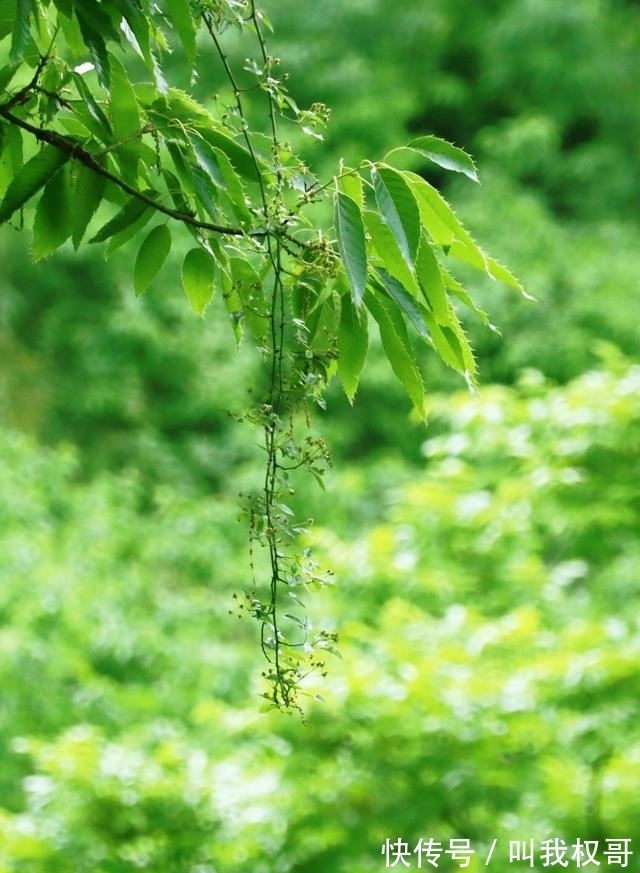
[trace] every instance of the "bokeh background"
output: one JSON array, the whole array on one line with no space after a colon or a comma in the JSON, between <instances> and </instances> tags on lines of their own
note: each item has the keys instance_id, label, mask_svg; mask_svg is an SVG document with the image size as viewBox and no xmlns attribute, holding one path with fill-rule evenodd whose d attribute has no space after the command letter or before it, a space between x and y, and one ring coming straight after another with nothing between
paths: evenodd
<instances>
[{"instance_id":1,"label":"bokeh background","mask_svg":"<svg viewBox=\"0 0 640 873\"><path fill-rule=\"evenodd\" d=\"M232 419L262 375L249 347L238 353L222 307L214 305L203 322L190 312L179 286L179 266L172 262L148 294L136 300L130 286L131 253L124 249L107 262L88 248L32 264L26 237L4 227L0 243L0 873L237 873L357 873L430 864L414 850L421 839L441 842L438 869L450 873L465 862L446 853L451 840L469 840L468 871L527 869L531 840L539 869L543 840L564 840L569 869L578 867L576 841L597 841L601 869L615 864L611 840L630 839L629 869L638 869L640 854L640 382L638 327L640 320L640 5L630 0L329 0L318 3L265 2L292 94L300 106L323 100L334 112L324 144L301 143L312 169L330 176L339 162L375 158L420 133L436 133L469 150L479 162L482 186L431 173L479 241L521 278L537 304L471 276L473 288L502 335L468 322L480 363L482 389L477 397L425 355L424 368L430 395L428 428L417 422L374 345L354 409L333 386L319 424L335 457L325 495L311 482L298 485L298 506L316 519L308 541L320 563L335 570L335 586L307 600L313 622L339 631L342 659L329 658L327 678L312 680L300 716L260 711L260 653L254 625L237 617L232 594L247 589L250 571L237 494L256 474L255 436ZM203 101L215 93L218 73L205 67L200 79ZM405 843L409 854L384 856L385 841Z\"/></svg>"}]
</instances>

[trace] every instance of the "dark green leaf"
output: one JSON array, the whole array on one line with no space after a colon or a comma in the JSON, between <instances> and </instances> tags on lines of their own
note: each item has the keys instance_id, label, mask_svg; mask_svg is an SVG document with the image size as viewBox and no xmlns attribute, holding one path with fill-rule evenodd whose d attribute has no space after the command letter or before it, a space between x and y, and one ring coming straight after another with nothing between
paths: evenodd
<instances>
[{"instance_id":1,"label":"dark green leaf","mask_svg":"<svg viewBox=\"0 0 640 873\"><path fill-rule=\"evenodd\" d=\"M261 174L260 166L256 166L254 159L250 152L221 131L207 127L196 125L196 130L211 146L224 152L237 172L242 176L252 181L258 181Z\"/></svg>"},{"instance_id":2,"label":"dark green leaf","mask_svg":"<svg viewBox=\"0 0 640 873\"><path fill-rule=\"evenodd\" d=\"M50 180L53 176L68 159L68 154L50 145L46 145L19 170L10 183L0 206L0 223L9 219L14 212L21 207Z\"/></svg>"},{"instance_id":3,"label":"dark green leaf","mask_svg":"<svg viewBox=\"0 0 640 873\"><path fill-rule=\"evenodd\" d=\"M134 289L137 296L143 294L161 269L170 251L172 239L169 227L165 224L160 224L153 228L145 238L139 250L134 267Z\"/></svg>"},{"instance_id":4,"label":"dark green leaf","mask_svg":"<svg viewBox=\"0 0 640 873\"><path fill-rule=\"evenodd\" d=\"M192 308L198 315L203 316L206 308L210 302L213 295L215 274L215 260L209 253L199 246L190 250L185 257L182 269L182 284Z\"/></svg>"},{"instance_id":5,"label":"dark green leaf","mask_svg":"<svg viewBox=\"0 0 640 873\"><path fill-rule=\"evenodd\" d=\"M338 337L338 371L346 396L352 405L358 386L359 379L366 357L368 345L368 326L366 310L362 308L358 310L353 304L348 292L341 297L341 316Z\"/></svg>"},{"instance_id":6,"label":"dark green leaf","mask_svg":"<svg viewBox=\"0 0 640 873\"><path fill-rule=\"evenodd\" d=\"M363 300L367 279L367 265L366 242L363 222L361 212L355 201L341 192L336 192L334 199L334 221L339 249L355 306L359 308Z\"/></svg>"},{"instance_id":7,"label":"dark green leaf","mask_svg":"<svg viewBox=\"0 0 640 873\"><path fill-rule=\"evenodd\" d=\"M425 339L429 339L429 333L426 327L421 307L414 297L392 276L382 269L378 269L378 273L382 282L382 288L392 300L405 314L421 336Z\"/></svg>"},{"instance_id":8,"label":"dark green leaf","mask_svg":"<svg viewBox=\"0 0 640 873\"><path fill-rule=\"evenodd\" d=\"M111 126L107 117L95 98L82 75L76 72L72 72L72 77L82 101L83 106L90 117L95 124L91 129L95 132L97 136L103 139L109 139L112 133Z\"/></svg>"},{"instance_id":9,"label":"dark green leaf","mask_svg":"<svg viewBox=\"0 0 640 873\"><path fill-rule=\"evenodd\" d=\"M372 169L371 173L377 205L384 222L388 225L399 245L402 255L410 269L413 269L420 237L420 215L417 203L409 185L401 173L387 166Z\"/></svg>"},{"instance_id":10,"label":"dark green leaf","mask_svg":"<svg viewBox=\"0 0 640 873\"><path fill-rule=\"evenodd\" d=\"M78 22L84 41L90 53L100 85L108 91L110 88L111 72L109 55L106 47L105 36L119 43L119 35L114 29L110 18L95 0L83 0L75 5L75 9Z\"/></svg>"}]
</instances>

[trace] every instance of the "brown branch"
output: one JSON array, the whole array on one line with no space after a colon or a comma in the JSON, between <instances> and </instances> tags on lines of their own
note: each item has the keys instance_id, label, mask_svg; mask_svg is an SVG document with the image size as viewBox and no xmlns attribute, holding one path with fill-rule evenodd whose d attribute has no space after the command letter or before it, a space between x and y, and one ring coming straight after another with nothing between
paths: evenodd
<instances>
[{"instance_id":1,"label":"brown branch","mask_svg":"<svg viewBox=\"0 0 640 873\"><path fill-rule=\"evenodd\" d=\"M64 152L87 167L92 171L110 181L127 193L157 211L191 227L223 235L257 237L265 237L269 231L263 230L246 231L240 228L222 225L199 220L192 213L179 210L166 206L128 183L101 165L91 153L87 151L77 142L55 131L38 127L14 115L7 104L0 104L0 116L8 121L33 135L40 142L47 143Z\"/></svg>"}]
</instances>

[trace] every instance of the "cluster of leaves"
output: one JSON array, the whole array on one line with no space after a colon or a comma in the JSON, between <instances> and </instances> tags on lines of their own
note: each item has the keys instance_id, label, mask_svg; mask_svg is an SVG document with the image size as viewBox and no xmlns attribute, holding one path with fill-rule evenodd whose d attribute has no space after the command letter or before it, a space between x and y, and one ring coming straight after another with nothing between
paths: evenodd
<instances>
[{"instance_id":1,"label":"cluster of leaves","mask_svg":"<svg viewBox=\"0 0 640 873\"><path fill-rule=\"evenodd\" d=\"M332 184L317 181L279 133L281 123L292 121L313 136L327 115L323 107L300 111L277 76L277 60L268 54L264 35L270 24L252 0L171 4L170 9L136 0L82 4L33 1L3 4L0 37L8 40L8 58L1 74L2 193L0 223L10 220L39 195L32 219L33 257L46 258L70 239L76 249L87 235L113 253L151 224L137 250L132 281L137 295L145 292L164 264L172 246L172 227L183 226L193 239L182 260L181 283L194 311L202 316L219 286L238 342L245 328L268 359L269 386L247 418L262 429L267 461L263 486L250 502L251 534L269 554L268 595L252 611L262 624L263 651L272 664L273 702L288 704L300 675L297 661L282 666L283 650L313 647L309 640L293 644L284 637L278 618L278 591L293 587L306 564L290 554L284 544L298 533L285 500L291 489L289 470L305 467L318 477L324 452L318 441L295 446L292 415L301 404L318 401L337 364L348 399L353 400L368 346L368 311L377 323L385 353L417 410L424 417L424 388L409 333L410 328L447 364L474 384L475 359L451 300L460 301L489 322L444 264L447 255L522 290L515 278L477 246L441 195L419 175L393 167L400 152L477 179L474 164L464 152L435 137L422 137L376 164L363 162L358 169L342 168ZM232 94L210 108L173 84L166 61L172 50L181 52L193 80L197 73L197 39L202 31ZM239 72L230 66L223 39L231 28L243 33L254 53ZM334 189L334 225L323 232L311 219L306 208ZM268 120L266 130L254 128L255 101L262 105Z\"/></svg>"}]
</instances>

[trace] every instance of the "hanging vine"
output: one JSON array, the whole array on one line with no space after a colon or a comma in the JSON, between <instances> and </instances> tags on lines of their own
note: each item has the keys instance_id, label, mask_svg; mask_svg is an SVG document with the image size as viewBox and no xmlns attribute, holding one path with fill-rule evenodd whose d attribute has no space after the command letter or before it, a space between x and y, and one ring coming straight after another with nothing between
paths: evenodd
<instances>
[{"instance_id":1,"label":"hanging vine","mask_svg":"<svg viewBox=\"0 0 640 873\"><path fill-rule=\"evenodd\" d=\"M135 293L144 294L162 267L173 244L172 228L183 226L194 242L182 259L182 285L194 311L202 316L219 288L237 341L249 334L266 363L267 389L243 418L262 433L264 461L262 486L245 497L254 580L239 599L240 608L258 620L269 702L280 707L295 706L301 680L309 671L324 670L323 653L335 650L335 634L314 631L304 613L301 594L329 580L298 542L304 526L290 508L294 476L303 469L321 481L328 458L326 445L308 429L308 420L331 378L337 373L352 403L367 352L370 321L377 325L385 355L419 414L424 415L424 388L412 343L422 341L473 386L476 364L458 314L465 307L489 325L490 321L452 274L457 260L523 291L516 279L476 244L438 191L417 173L397 168L397 157L418 167L428 161L477 181L476 167L467 153L433 136L420 137L376 162L364 160L357 169L342 166L331 180L317 180L280 134L280 123L293 123L305 134L319 138L329 112L321 103L301 110L289 94L267 45L268 19L252 0L178 0L156 4L146 0L0 0L0 47L6 38L9 56L0 71L0 222L31 223L35 259L45 258L66 242L104 244L108 255L140 236L147 223L153 224L140 241L132 275ZM198 101L194 91L173 86L167 60L177 52L196 82L199 55L214 53L231 97L212 94ZM334 221L319 226L308 207L331 197ZM239 67L228 47L228 36L238 39L249 58ZM258 557L266 554L266 579Z\"/></svg>"}]
</instances>

